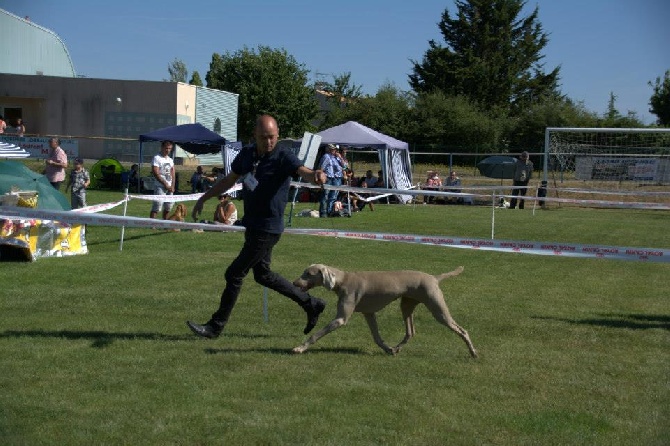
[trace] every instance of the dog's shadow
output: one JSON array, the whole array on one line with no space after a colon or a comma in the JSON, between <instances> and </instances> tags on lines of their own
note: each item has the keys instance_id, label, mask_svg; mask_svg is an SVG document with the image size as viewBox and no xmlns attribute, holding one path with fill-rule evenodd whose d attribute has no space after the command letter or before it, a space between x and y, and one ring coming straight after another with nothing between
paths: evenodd
<instances>
[{"instance_id":1,"label":"dog's shadow","mask_svg":"<svg viewBox=\"0 0 670 446\"><path fill-rule=\"evenodd\" d=\"M632 314L600 314L599 317L580 319L574 319L551 317L539 316L533 317L534 319L559 321L574 324L599 326L609 328L619 328L639 330L654 329L659 329L670 330L670 316L662 315Z\"/></svg>"},{"instance_id":2,"label":"dog's shadow","mask_svg":"<svg viewBox=\"0 0 670 446\"><path fill-rule=\"evenodd\" d=\"M292 352L291 349L269 348L205 348L204 352L211 355L231 353L249 352L282 355L301 356ZM301 354L302 355L309 355L323 353L329 354L332 353L354 355L368 355L370 354L361 349L357 348L315 348Z\"/></svg>"}]
</instances>

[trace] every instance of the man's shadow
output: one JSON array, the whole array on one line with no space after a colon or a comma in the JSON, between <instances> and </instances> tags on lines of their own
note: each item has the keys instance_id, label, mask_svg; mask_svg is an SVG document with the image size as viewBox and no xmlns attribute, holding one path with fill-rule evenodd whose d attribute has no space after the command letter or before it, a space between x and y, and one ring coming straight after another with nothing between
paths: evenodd
<instances>
[{"instance_id":1,"label":"man's shadow","mask_svg":"<svg viewBox=\"0 0 670 446\"><path fill-rule=\"evenodd\" d=\"M538 316L534 319L552 320L574 324L599 326L610 328L619 328L639 330L654 329L659 329L670 330L670 316L662 315L632 314L600 314L599 317L580 319L573 319L549 317Z\"/></svg>"},{"instance_id":2,"label":"man's shadow","mask_svg":"<svg viewBox=\"0 0 670 446\"><path fill-rule=\"evenodd\" d=\"M12 330L8 330L0 334L0 338L20 338L24 337L51 338L70 340L86 340L91 341L91 347L98 348L104 348L110 346L114 341L123 340L162 341L184 341L199 340L191 334L177 335L172 335L160 333L144 332L134 332L125 333L101 331L85 331L63 330L50 331L48 330L28 330L22 331ZM269 335L245 334L230 334L229 337L235 336L249 338L262 338L269 337Z\"/></svg>"}]
</instances>

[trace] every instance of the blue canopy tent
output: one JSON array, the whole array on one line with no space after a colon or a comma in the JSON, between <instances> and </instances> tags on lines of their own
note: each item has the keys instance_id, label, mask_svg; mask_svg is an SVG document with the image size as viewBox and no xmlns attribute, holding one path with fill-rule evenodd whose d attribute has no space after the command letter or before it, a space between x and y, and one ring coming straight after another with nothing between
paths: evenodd
<instances>
[{"instance_id":1,"label":"blue canopy tent","mask_svg":"<svg viewBox=\"0 0 670 446\"><path fill-rule=\"evenodd\" d=\"M179 145L190 153L197 154L204 154L222 152L225 157L225 151L221 152L226 142L225 138L202 125L198 123L186 124L167 127L150 132L139 136L139 167L141 168L143 156L143 142L152 141L171 141ZM226 163L225 159L222 162Z\"/></svg>"},{"instance_id":2,"label":"blue canopy tent","mask_svg":"<svg viewBox=\"0 0 670 446\"><path fill-rule=\"evenodd\" d=\"M345 146L351 149L360 148L369 148L376 149L378 153L385 186L392 189L410 189L412 185L412 172L408 144L374 130L354 121L349 121L341 125L330 128L318 133L322 144L337 144ZM412 195L398 195L399 199L403 202L411 201Z\"/></svg>"}]
</instances>

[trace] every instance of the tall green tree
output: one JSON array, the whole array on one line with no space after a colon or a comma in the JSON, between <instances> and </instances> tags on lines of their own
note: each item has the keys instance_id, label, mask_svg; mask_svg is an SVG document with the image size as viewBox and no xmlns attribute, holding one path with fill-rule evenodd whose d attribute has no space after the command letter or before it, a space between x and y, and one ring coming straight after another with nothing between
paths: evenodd
<instances>
[{"instance_id":1,"label":"tall green tree","mask_svg":"<svg viewBox=\"0 0 670 446\"><path fill-rule=\"evenodd\" d=\"M169 81L174 82L181 82L186 83L188 71L184 62L177 58L175 58L174 61L168 64L168 71L170 76Z\"/></svg>"},{"instance_id":2,"label":"tall green tree","mask_svg":"<svg viewBox=\"0 0 670 446\"><path fill-rule=\"evenodd\" d=\"M313 88L308 85L308 71L283 49L275 49L265 46L259 46L255 49L244 48L233 53L213 54L209 70L206 76L207 87L223 90L239 94L238 121L238 132L240 139L248 141L252 136L256 118L259 114L268 113L274 116L278 121L282 137L289 136L302 136L304 131L314 128L310 122L316 116L317 104Z\"/></svg>"},{"instance_id":3,"label":"tall green tree","mask_svg":"<svg viewBox=\"0 0 670 446\"><path fill-rule=\"evenodd\" d=\"M191 79L189 82L190 85L203 86L203 82L200 75L198 71L197 70L193 72Z\"/></svg>"},{"instance_id":4,"label":"tall green tree","mask_svg":"<svg viewBox=\"0 0 670 446\"><path fill-rule=\"evenodd\" d=\"M520 17L521 11L526 2L522 0L456 0L457 13L452 17L448 9L444 11L438 26L444 39L445 45L432 40L421 62L413 61L413 73L409 75L410 86L418 93L427 93L439 91L450 96L464 96L483 109L498 108L514 113L536 100L546 97L558 95L559 66L545 74L541 52L549 40L538 19L538 7L527 17Z\"/></svg>"},{"instance_id":5,"label":"tall green tree","mask_svg":"<svg viewBox=\"0 0 670 446\"><path fill-rule=\"evenodd\" d=\"M614 92L610 92L607 108L607 110L600 121L598 123L597 127L614 128L635 128L644 127L643 123L637 116L636 112L632 111L628 111L626 116L623 116L617 108L616 103L617 97Z\"/></svg>"},{"instance_id":6,"label":"tall green tree","mask_svg":"<svg viewBox=\"0 0 670 446\"><path fill-rule=\"evenodd\" d=\"M653 93L648 104L652 107L648 110L657 116L657 123L662 126L670 126L670 70L666 70L663 80L659 77L656 78L655 83L649 82L649 86L653 87Z\"/></svg>"}]
</instances>

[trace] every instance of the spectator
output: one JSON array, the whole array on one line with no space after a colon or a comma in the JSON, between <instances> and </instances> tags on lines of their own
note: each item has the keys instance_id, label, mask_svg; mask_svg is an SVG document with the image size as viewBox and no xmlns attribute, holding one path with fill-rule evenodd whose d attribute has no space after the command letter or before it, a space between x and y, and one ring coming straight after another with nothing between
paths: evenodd
<instances>
[{"instance_id":1,"label":"spectator","mask_svg":"<svg viewBox=\"0 0 670 446\"><path fill-rule=\"evenodd\" d=\"M376 177L374 177L371 170L366 170L366 176L361 179L360 182L359 187L366 188L374 188L378 181ZM369 194L361 194L356 198L358 198L357 203L358 210L361 211L364 209L366 204L368 204L371 211L374 211L374 205L372 201L367 201L363 198L369 196Z\"/></svg>"},{"instance_id":2,"label":"spectator","mask_svg":"<svg viewBox=\"0 0 670 446\"><path fill-rule=\"evenodd\" d=\"M438 172L434 171L428 171L426 181L423 188L429 191L434 191L438 190L442 185L442 181L439 176ZM424 204L429 204L435 202L435 197L429 194L425 194L423 198Z\"/></svg>"},{"instance_id":3,"label":"spectator","mask_svg":"<svg viewBox=\"0 0 670 446\"><path fill-rule=\"evenodd\" d=\"M373 174L371 170L367 170L366 172L366 176L362 179L361 183L361 187L374 188L378 181L378 179L377 178L373 176Z\"/></svg>"},{"instance_id":4,"label":"spectator","mask_svg":"<svg viewBox=\"0 0 670 446\"><path fill-rule=\"evenodd\" d=\"M154 177L154 195L158 196L173 195L175 188L174 181L175 177L174 162L170 155L173 148L173 142L169 141L162 141L161 146L160 153L154 156L152 163L152 173ZM156 218L158 211L162 209L162 219L167 219L171 206L171 202L160 199L153 201L150 214L150 218Z\"/></svg>"},{"instance_id":5,"label":"spectator","mask_svg":"<svg viewBox=\"0 0 670 446\"><path fill-rule=\"evenodd\" d=\"M461 191L461 181L456 172L455 171L451 171L449 176L446 181L447 192L460 193ZM463 203L463 197L448 197L448 201L450 202Z\"/></svg>"},{"instance_id":6,"label":"spectator","mask_svg":"<svg viewBox=\"0 0 670 446\"><path fill-rule=\"evenodd\" d=\"M190 180L191 188L192 193L200 192L204 192L203 185L203 178L204 174L202 166L198 165L195 171L192 175Z\"/></svg>"},{"instance_id":7,"label":"spectator","mask_svg":"<svg viewBox=\"0 0 670 446\"><path fill-rule=\"evenodd\" d=\"M139 168L138 164L132 164L129 176L129 189L134 190L139 193L143 191L143 182L139 174Z\"/></svg>"},{"instance_id":8,"label":"spectator","mask_svg":"<svg viewBox=\"0 0 670 446\"><path fill-rule=\"evenodd\" d=\"M288 199L288 193L292 176L297 175L318 185L324 184L327 180L323 171L314 171L304 166L293 152L285 148L276 147L279 131L276 119L269 115L262 115L257 119L254 132L256 144L242 149L232 163L231 172L200 198L194 206L192 216L196 221L206 200L229 190L238 180L243 178L244 196L244 215L241 224L246 227L244 244L239 254L225 272L226 286L221 296L219 307L208 322L202 325L187 320L187 325L196 335L206 338L215 338L219 336L227 322L239 295L245 275L252 269L256 282L289 298L302 307L308 317L304 331L305 335L313 329L325 307L325 302L313 297L270 269L272 251L284 231L284 214Z\"/></svg>"},{"instance_id":9,"label":"spectator","mask_svg":"<svg viewBox=\"0 0 670 446\"><path fill-rule=\"evenodd\" d=\"M374 186L373 187L381 188L385 188L386 186L384 179L382 170L379 170L377 180Z\"/></svg>"},{"instance_id":10,"label":"spectator","mask_svg":"<svg viewBox=\"0 0 670 446\"><path fill-rule=\"evenodd\" d=\"M322 158L320 164L321 170L326 174L327 178L326 184L334 187L341 186L343 182L343 173L346 163L343 159L341 153L338 152L338 148L333 144L326 145L326 152ZM333 212L333 206L338 194L338 189L327 189L322 192L320 203L319 213L321 218L330 216Z\"/></svg>"},{"instance_id":11,"label":"spectator","mask_svg":"<svg viewBox=\"0 0 670 446\"><path fill-rule=\"evenodd\" d=\"M0 134L6 133L5 132L7 125L2 115L0 115Z\"/></svg>"},{"instance_id":12,"label":"spectator","mask_svg":"<svg viewBox=\"0 0 670 446\"><path fill-rule=\"evenodd\" d=\"M70 173L68 183L66 187L66 193L70 188L71 192L71 205L72 209L78 209L87 206L86 201L86 190L90 184L90 176L88 171L83 166L83 160L79 158L74 159L74 166Z\"/></svg>"},{"instance_id":13,"label":"spectator","mask_svg":"<svg viewBox=\"0 0 670 446\"><path fill-rule=\"evenodd\" d=\"M516 163L513 181L513 188L512 193L513 197L510 203L510 209L515 209L517 202L517 196L525 196L527 192L527 187L532 176L533 170L533 163L529 159L529 155L527 151L523 151ZM524 199L519 199L519 209L524 209Z\"/></svg>"},{"instance_id":14,"label":"spectator","mask_svg":"<svg viewBox=\"0 0 670 446\"><path fill-rule=\"evenodd\" d=\"M60 146L60 139L53 137L49 139L49 154L46 162L45 175L54 188L58 190L65 179L65 170L68 166L67 156L63 149Z\"/></svg>"},{"instance_id":15,"label":"spectator","mask_svg":"<svg viewBox=\"0 0 670 446\"><path fill-rule=\"evenodd\" d=\"M238 216L237 209L234 203L233 203L229 194L224 192L219 195L219 202L217 205L214 215L214 222L218 224L229 225L233 225L237 220Z\"/></svg>"},{"instance_id":16,"label":"spectator","mask_svg":"<svg viewBox=\"0 0 670 446\"><path fill-rule=\"evenodd\" d=\"M15 129L18 136L20 137L24 136L25 132L25 126L21 118L18 118L16 122L16 126Z\"/></svg>"},{"instance_id":17,"label":"spectator","mask_svg":"<svg viewBox=\"0 0 670 446\"><path fill-rule=\"evenodd\" d=\"M212 170L210 174L203 174L201 181L203 192L205 192L211 188L221 177L219 173L219 167L212 167Z\"/></svg>"}]
</instances>

